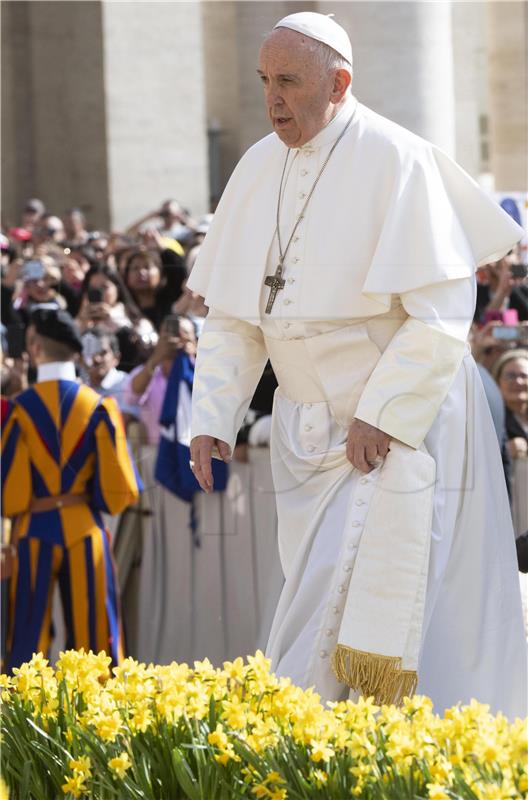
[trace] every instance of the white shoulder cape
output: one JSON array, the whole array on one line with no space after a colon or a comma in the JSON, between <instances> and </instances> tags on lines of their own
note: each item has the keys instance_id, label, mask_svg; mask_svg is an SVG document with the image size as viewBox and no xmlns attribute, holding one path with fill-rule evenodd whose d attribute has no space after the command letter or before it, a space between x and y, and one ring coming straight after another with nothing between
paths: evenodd
<instances>
[{"instance_id":1,"label":"white shoulder cape","mask_svg":"<svg viewBox=\"0 0 528 800\"><path fill-rule=\"evenodd\" d=\"M398 294L473 274L476 267L504 256L523 235L523 231L471 178L441 150L358 103L355 119L327 165L305 213L305 234L309 259L303 265L303 284L298 313L300 318L319 319L360 318L385 313L390 307L390 294ZM225 190L188 282L190 288L204 297L207 305L235 318L259 323L259 300L268 251L274 235L277 196L286 148L274 132L251 147L239 162Z\"/></svg>"}]
</instances>

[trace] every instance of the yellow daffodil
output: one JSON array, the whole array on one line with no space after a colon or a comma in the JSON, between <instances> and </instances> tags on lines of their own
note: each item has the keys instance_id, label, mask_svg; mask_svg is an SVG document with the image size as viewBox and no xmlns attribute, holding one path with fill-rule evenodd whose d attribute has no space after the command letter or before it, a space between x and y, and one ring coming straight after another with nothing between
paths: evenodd
<instances>
[{"instance_id":1,"label":"yellow daffodil","mask_svg":"<svg viewBox=\"0 0 528 800\"><path fill-rule=\"evenodd\" d=\"M450 796L446 792L446 787L440 784L436 783L427 784L428 797L432 800L451 800Z\"/></svg>"},{"instance_id":2,"label":"yellow daffodil","mask_svg":"<svg viewBox=\"0 0 528 800\"><path fill-rule=\"evenodd\" d=\"M119 755L109 760L108 764L112 772L116 775L121 779L123 778L126 772L133 765L127 752L124 752Z\"/></svg>"},{"instance_id":3,"label":"yellow daffodil","mask_svg":"<svg viewBox=\"0 0 528 800\"><path fill-rule=\"evenodd\" d=\"M117 711L113 711L110 715L99 716L94 722L94 726L98 736L105 741L112 742L116 739L118 734L123 727L122 719Z\"/></svg>"},{"instance_id":4,"label":"yellow daffodil","mask_svg":"<svg viewBox=\"0 0 528 800\"><path fill-rule=\"evenodd\" d=\"M62 784L62 791L66 794L70 794L76 798L80 797L88 791L82 775L74 774L73 776L67 777L64 784Z\"/></svg>"},{"instance_id":5,"label":"yellow daffodil","mask_svg":"<svg viewBox=\"0 0 528 800\"><path fill-rule=\"evenodd\" d=\"M177 759L187 759L193 747L206 758L201 764L207 780L217 781L216 769L228 766L221 780L234 780L237 787L245 785L253 797L282 800L294 789L274 768L288 758L289 768L303 770L302 778L316 793L341 800L340 792L356 797L371 791L373 796L395 796L395 789L437 800L466 796L468 786L475 800L510 800L528 795L528 721L508 719L476 701L447 710L443 717L435 714L430 699L420 696L404 699L401 706L376 706L371 698L323 704L317 692L302 689L270 672L270 663L260 651L244 660L225 661L220 670L207 659L193 664L146 665L129 658L110 671L110 659L106 654L80 651L61 652L54 670L40 652L14 671L14 677L0 676L2 756L10 766L9 782L26 767L13 743L19 739L27 748L36 737L57 737L57 753L64 753L63 775L54 791L73 797L89 796L96 771L107 769L106 778L136 780L131 739L144 737L147 742L176 741ZM163 788L157 762L153 758L151 779ZM106 768L97 754L102 753L106 753ZM187 760L188 768L195 770L195 761Z\"/></svg>"},{"instance_id":6,"label":"yellow daffodil","mask_svg":"<svg viewBox=\"0 0 528 800\"><path fill-rule=\"evenodd\" d=\"M89 756L83 756L77 759L73 759L69 761L69 767L74 773L84 777L85 778L91 776L91 764Z\"/></svg>"},{"instance_id":7,"label":"yellow daffodil","mask_svg":"<svg viewBox=\"0 0 528 800\"><path fill-rule=\"evenodd\" d=\"M311 760L317 763L321 761L328 761L334 754L334 750L325 743L326 742L312 740L310 743L310 756Z\"/></svg>"}]
</instances>

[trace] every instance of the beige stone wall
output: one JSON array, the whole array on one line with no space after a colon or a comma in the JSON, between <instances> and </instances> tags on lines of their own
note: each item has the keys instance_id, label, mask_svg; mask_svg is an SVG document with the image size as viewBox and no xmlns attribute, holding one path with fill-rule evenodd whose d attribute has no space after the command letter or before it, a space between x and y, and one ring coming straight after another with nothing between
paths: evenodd
<instances>
[{"instance_id":1,"label":"beige stone wall","mask_svg":"<svg viewBox=\"0 0 528 800\"><path fill-rule=\"evenodd\" d=\"M23 201L31 196L41 197L52 212L61 214L72 205L79 205L86 211L94 225L104 225L108 221L106 152L105 147L105 119L101 44L102 40L100 5L96 2L10 2L2 4L2 218L8 224L17 221Z\"/></svg>"},{"instance_id":2,"label":"beige stone wall","mask_svg":"<svg viewBox=\"0 0 528 800\"><path fill-rule=\"evenodd\" d=\"M208 211L208 173L201 12L199 2L115 2L102 3L103 15L107 152L111 219L113 227L122 227L149 210L159 207L162 201L172 197L179 199L197 215Z\"/></svg>"},{"instance_id":3,"label":"beige stone wall","mask_svg":"<svg viewBox=\"0 0 528 800\"><path fill-rule=\"evenodd\" d=\"M354 93L374 109L446 148L477 178L480 168L479 116L489 114L492 164L498 189L527 189L527 153L526 2L427 2L363 0L288 2L284 0L191 0L187 2L47 2L2 2L2 219L14 225L25 197L39 195L57 214L74 204L82 205L94 226L123 226L172 195L180 199L198 214L209 209L208 127L219 127L217 182L224 184L243 151L270 130L256 70L259 48L265 35L281 16L302 9L333 13L350 33L355 53Z\"/></svg>"},{"instance_id":4,"label":"beige stone wall","mask_svg":"<svg viewBox=\"0 0 528 800\"><path fill-rule=\"evenodd\" d=\"M239 130L240 122L240 87L237 45L237 2L233 0L208 1L201 3L203 34L206 112L207 126L218 128L219 162L219 180L222 185L226 183L240 156Z\"/></svg>"},{"instance_id":5,"label":"beige stone wall","mask_svg":"<svg viewBox=\"0 0 528 800\"><path fill-rule=\"evenodd\" d=\"M2 224L13 225L17 222L20 208L29 195L36 192L33 179L33 135L31 99L26 92L20 92L20 86L28 86L30 81L31 67L28 52L30 47L28 17L29 3L1 3L1 75L2 103L1 126L2 154L1 170L2 184Z\"/></svg>"},{"instance_id":6,"label":"beige stone wall","mask_svg":"<svg viewBox=\"0 0 528 800\"><path fill-rule=\"evenodd\" d=\"M240 78L240 110L239 145L242 153L254 142L271 132L271 125L267 116L262 91L256 71L258 64L258 55L265 36L282 17L300 10L314 10L315 3L305 2L301 4L293 2L281 2L277 0L251 2L237 2L238 69Z\"/></svg>"},{"instance_id":7,"label":"beige stone wall","mask_svg":"<svg viewBox=\"0 0 528 800\"><path fill-rule=\"evenodd\" d=\"M491 164L497 191L528 191L528 65L527 61L528 41L528 4L524 2L492 2L487 4L488 15L489 49Z\"/></svg>"},{"instance_id":8,"label":"beige stone wall","mask_svg":"<svg viewBox=\"0 0 528 800\"><path fill-rule=\"evenodd\" d=\"M354 78L353 91L360 100L378 112L453 153L455 144L452 54L451 2L387 2L354 0L353 2L318 2L318 10L324 13L336 12L336 19L348 32L352 42L354 54Z\"/></svg>"},{"instance_id":9,"label":"beige stone wall","mask_svg":"<svg viewBox=\"0 0 528 800\"><path fill-rule=\"evenodd\" d=\"M487 21L488 11L487 4L482 2L454 2L453 7L453 34L455 110L455 126L456 142L455 153L457 162L476 178L489 168L487 154L482 148L483 141L487 141L485 131L481 131L481 117L487 120L489 103L488 84L487 41Z\"/></svg>"}]
</instances>

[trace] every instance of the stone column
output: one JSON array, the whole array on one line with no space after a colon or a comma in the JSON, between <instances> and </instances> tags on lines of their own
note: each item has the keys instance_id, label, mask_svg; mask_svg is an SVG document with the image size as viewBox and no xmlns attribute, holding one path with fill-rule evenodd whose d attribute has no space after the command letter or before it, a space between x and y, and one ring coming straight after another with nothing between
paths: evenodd
<instances>
[{"instance_id":1,"label":"stone column","mask_svg":"<svg viewBox=\"0 0 528 800\"><path fill-rule=\"evenodd\" d=\"M241 154L252 144L272 130L267 114L262 91L256 71L258 64L258 53L266 35L270 32L277 21L288 14L300 11L315 10L315 3L307 2L300 3L272 0L254 2L237 2L237 32L240 86L240 114L239 147Z\"/></svg>"},{"instance_id":2,"label":"stone column","mask_svg":"<svg viewBox=\"0 0 528 800\"><path fill-rule=\"evenodd\" d=\"M238 3L233 0L218 0L218 2L201 2L203 34L205 85L206 115L208 129L217 131L218 138L219 178L221 185L225 185L240 156L239 147L240 113L240 81L237 52L238 45L237 34L237 9Z\"/></svg>"},{"instance_id":3,"label":"stone column","mask_svg":"<svg viewBox=\"0 0 528 800\"><path fill-rule=\"evenodd\" d=\"M109 169L109 192L112 226L123 227L141 215L158 207L165 199L176 198L197 214L208 212L207 149L202 42L201 7L197 2L110 2L102 3L103 16L107 154Z\"/></svg>"},{"instance_id":4,"label":"stone column","mask_svg":"<svg viewBox=\"0 0 528 800\"><path fill-rule=\"evenodd\" d=\"M528 43L527 36L528 5L524 2L491 2L486 4L488 12L489 48L491 161L491 170L495 179L495 188L499 191L528 191L528 67L526 57Z\"/></svg>"},{"instance_id":5,"label":"stone column","mask_svg":"<svg viewBox=\"0 0 528 800\"><path fill-rule=\"evenodd\" d=\"M349 32L354 52L354 78L353 91L360 100L375 110L454 154L455 140L453 68L451 11L451 2L381 2L377 0L360 2L317 2L317 9L322 13L335 13L335 19Z\"/></svg>"},{"instance_id":6,"label":"stone column","mask_svg":"<svg viewBox=\"0 0 528 800\"><path fill-rule=\"evenodd\" d=\"M453 7L453 34L456 136L456 148L455 153L457 162L476 179L489 171L489 152L487 134L489 106L487 48L487 25L488 11L487 4L482 2L454 2Z\"/></svg>"},{"instance_id":7,"label":"stone column","mask_svg":"<svg viewBox=\"0 0 528 800\"><path fill-rule=\"evenodd\" d=\"M104 91L103 87L101 10L99 2L2 2L2 174L3 220L11 225L18 221L22 203L30 196L39 196L51 212L62 215L69 206L81 206L94 226L104 226L108 221Z\"/></svg>"}]
</instances>

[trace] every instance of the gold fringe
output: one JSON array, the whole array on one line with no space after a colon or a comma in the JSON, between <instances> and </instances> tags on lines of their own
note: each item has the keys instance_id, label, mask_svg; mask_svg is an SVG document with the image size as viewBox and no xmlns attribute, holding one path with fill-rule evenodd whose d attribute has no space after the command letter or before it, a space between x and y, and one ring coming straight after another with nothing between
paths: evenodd
<instances>
[{"instance_id":1,"label":"gold fringe","mask_svg":"<svg viewBox=\"0 0 528 800\"><path fill-rule=\"evenodd\" d=\"M332 664L333 670L338 680L366 697L372 696L376 704L393 704L400 705L404 697L413 695L416 690L418 678L416 671L412 670L402 670L401 665L401 658L385 656L358 650L342 645L338 645L332 657Z\"/></svg>"}]
</instances>

